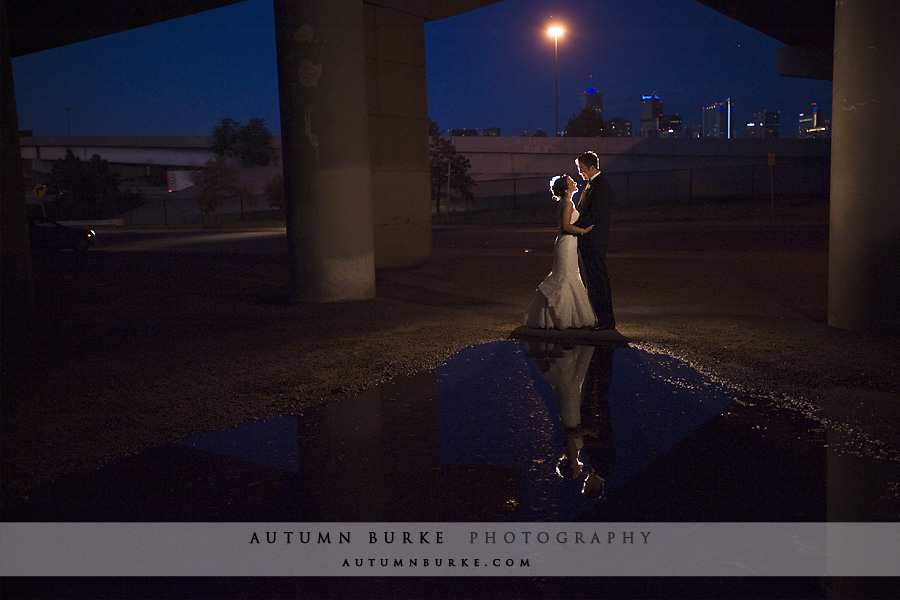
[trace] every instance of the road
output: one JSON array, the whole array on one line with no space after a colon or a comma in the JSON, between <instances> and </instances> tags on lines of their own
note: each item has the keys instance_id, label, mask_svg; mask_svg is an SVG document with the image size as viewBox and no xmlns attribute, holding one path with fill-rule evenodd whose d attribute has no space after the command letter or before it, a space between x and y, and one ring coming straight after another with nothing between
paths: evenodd
<instances>
[{"instance_id":1,"label":"road","mask_svg":"<svg viewBox=\"0 0 900 600\"><path fill-rule=\"evenodd\" d=\"M119 230L99 230L96 251L105 252L150 252L233 253L256 253L275 254L287 252L285 228L270 228L247 230L204 230L200 229L180 230L133 230L129 229Z\"/></svg>"},{"instance_id":2,"label":"road","mask_svg":"<svg viewBox=\"0 0 900 600\"><path fill-rule=\"evenodd\" d=\"M731 222L669 222L615 223L611 229L609 253L717 251L821 251L828 248L828 220L808 220L798 227L797 223L779 221L767 223L763 221ZM260 228L256 229L174 229L164 230L104 229L98 231L97 252L138 252L251 253L278 254L287 252L286 232L285 228ZM555 234L553 228L536 226L498 225L469 225L465 226L438 226L434 228L434 250L478 250L552 251Z\"/></svg>"}]
</instances>

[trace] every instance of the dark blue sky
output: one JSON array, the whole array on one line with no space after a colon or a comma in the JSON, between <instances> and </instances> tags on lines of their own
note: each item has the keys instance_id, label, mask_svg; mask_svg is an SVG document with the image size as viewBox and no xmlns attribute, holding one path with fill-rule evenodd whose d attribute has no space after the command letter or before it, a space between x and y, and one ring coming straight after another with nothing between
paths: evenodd
<instances>
[{"instance_id":1,"label":"dark blue sky","mask_svg":"<svg viewBox=\"0 0 900 600\"><path fill-rule=\"evenodd\" d=\"M796 137L797 115L816 101L826 116L831 114L831 82L777 77L773 68L779 43L692 0L505 0L495 5L426 25L429 112L443 129L500 127L504 136L540 128L550 133L554 130L553 40L545 31L554 18L567 30L559 42L560 126L581 109L581 96L591 83L604 97L604 117L623 116L639 127L641 94L658 93L667 112L680 114L686 126L699 124L703 106L733 98L739 123L762 109L781 111L782 137ZM261 116L273 132L279 132L276 66L271 0L249 0L244 3L137 30L14 59L13 63L20 129L32 129L36 135L66 135L68 128L66 106L73 135L159 134L164 135L208 134L220 119L227 116L242 122Z\"/></svg>"}]
</instances>

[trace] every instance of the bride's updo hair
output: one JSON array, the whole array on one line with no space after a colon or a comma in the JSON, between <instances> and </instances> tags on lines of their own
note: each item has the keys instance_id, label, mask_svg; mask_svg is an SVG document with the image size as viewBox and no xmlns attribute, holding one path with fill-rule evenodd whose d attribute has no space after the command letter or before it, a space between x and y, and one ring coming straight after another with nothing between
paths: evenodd
<instances>
[{"instance_id":1,"label":"bride's updo hair","mask_svg":"<svg viewBox=\"0 0 900 600\"><path fill-rule=\"evenodd\" d=\"M568 188L568 173L564 173L554 177L550 181L550 190L554 197L557 201L564 197L565 193Z\"/></svg>"}]
</instances>

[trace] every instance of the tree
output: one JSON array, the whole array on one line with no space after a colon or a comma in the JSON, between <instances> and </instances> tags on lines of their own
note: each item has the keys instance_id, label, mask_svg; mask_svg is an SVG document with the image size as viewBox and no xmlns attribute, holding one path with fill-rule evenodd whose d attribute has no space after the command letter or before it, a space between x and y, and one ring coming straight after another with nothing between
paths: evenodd
<instances>
[{"instance_id":1,"label":"tree","mask_svg":"<svg viewBox=\"0 0 900 600\"><path fill-rule=\"evenodd\" d=\"M272 145L272 135L266 126L263 118L251 118L247 125L240 129L238 136L239 157L244 166L268 166L274 162L276 153Z\"/></svg>"},{"instance_id":2,"label":"tree","mask_svg":"<svg viewBox=\"0 0 900 600\"><path fill-rule=\"evenodd\" d=\"M223 118L218 126L214 127L212 134L213 141L212 148L214 156L244 167L265 166L272 164L276 156L272 143L272 135L265 124L265 120L261 118L251 118L246 126L233 119L229 118Z\"/></svg>"},{"instance_id":3,"label":"tree","mask_svg":"<svg viewBox=\"0 0 900 600\"><path fill-rule=\"evenodd\" d=\"M226 117L221 120L219 125L214 128L212 134L213 140L212 149L214 156L230 160L237 160L238 156L238 145L239 133L242 126L236 120Z\"/></svg>"},{"instance_id":4,"label":"tree","mask_svg":"<svg viewBox=\"0 0 900 600\"><path fill-rule=\"evenodd\" d=\"M267 183L265 187L265 194L271 207L284 211L286 206L283 174L278 173L269 181Z\"/></svg>"},{"instance_id":5,"label":"tree","mask_svg":"<svg viewBox=\"0 0 900 600\"><path fill-rule=\"evenodd\" d=\"M441 136L441 131L437 123L432 120L429 127L431 178L431 196L440 211L440 202L442 191L448 184L448 173L449 177L450 192L469 200L474 198L473 190L475 183L467 173L471 163L465 156L457 152L450 139Z\"/></svg>"},{"instance_id":6,"label":"tree","mask_svg":"<svg viewBox=\"0 0 900 600\"><path fill-rule=\"evenodd\" d=\"M565 129L565 135L571 137L600 137L605 135L606 127L601 114L589 108L585 108L577 115L570 117Z\"/></svg>"},{"instance_id":7,"label":"tree","mask_svg":"<svg viewBox=\"0 0 900 600\"><path fill-rule=\"evenodd\" d=\"M119 177L110 167L109 163L97 154L93 155L89 161L85 162L75 155L71 149L67 149L65 157L53 163L50 179L50 187L57 192L51 207L54 218L69 219L87 219L108 218L129 210L139 202L139 196L122 194L118 188Z\"/></svg>"},{"instance_id":8,"label":"tree","mask_svg":"<svg viewBox=\"0 0 900 600\"><path fill-rule=\"evenodd\" d=\"M84 167L84 185L86 193L95 198L101 199L107 197L115 195L119 179L110 169L108 161L101 158L98 154L94 154Z\"/></svg>"},{"instance_id":9,"label":"tree","mask_svg":"<svg viewBox=\"0 0 900 600\"><path fill-rule=\"evenodd\" d=\"M74 155L72 149L67 149L64 158L54 161L51 172L51 187L58 192L65 192L71 194L75 194L79 193L82 187L85 174L81 163L81 159Z\"/></svg>"},{"instance_id":10,"label":"tree","mask_svg":"<svg viewBox=\"0 0 900 600\"><path fill-rule=\"evenodd\" d=\"M198 199L198 205L204 217L215 211L221 199L237 195L239 186L236 168L223 157L216 157L207 161L203 167L196 170L194 174L194 182L198 185L200 192Z\"/></svg>"}]
</instances>

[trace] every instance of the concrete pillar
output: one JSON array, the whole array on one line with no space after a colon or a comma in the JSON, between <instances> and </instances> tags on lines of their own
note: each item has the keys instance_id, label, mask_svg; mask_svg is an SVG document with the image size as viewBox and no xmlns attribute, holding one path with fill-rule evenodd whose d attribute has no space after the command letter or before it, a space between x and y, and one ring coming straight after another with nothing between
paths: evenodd
<instances>
[{"instance_id":1,"label":"concrete pillar","mask_svg":"<svg viewBox=\"0 0 900 600\"><path fill-rule=\"evenodd\" d=\"M428 128L429 120L427 102L424 17L367 2L366 20L367 71L373 192L374 228L376 267L408 265L422 262L431 255L432 238Z\"/></svg>"},{"instance_id":2,"label":"concrete pillar","mask_svg":"<svg viewBox=\"0 0 900 600\"><path fill-rule=\"evenodd\" d=\"M893 0L837 0L836 7L834 57L828 321L831 326L862 332L900 332L900 189L897 176L900 153L900 128L897 117L900 112L900 14L900 4Z\"/></svg>"},{"instance_id":3,"label":"concrete pillar","mask_svg":"<svg viewBox=\"0 0 900 600\"><path fill-rule=\"evenodd\" d=\"M274 0L284 176L292 294L295 301L330 302L372 298L375 294L373 223L363 0Z\"/></svg>"},{"instance_id":4,"label":"concrete pillar","mask_svg":"<svg viewBox=\"0 0 900 600\"><path fill-rule=\"evenodd\" d=\"M0 280L2 287L0 306L0 343L2 347L2 384L0 395L5 403L23 395L26 387L26 347L34 300L31 258L29 244L22 164L20 153L17 113L13 80L6 6L6 2L0 2L0 95L0 177Z\"/></svg>"}]
</instances>

